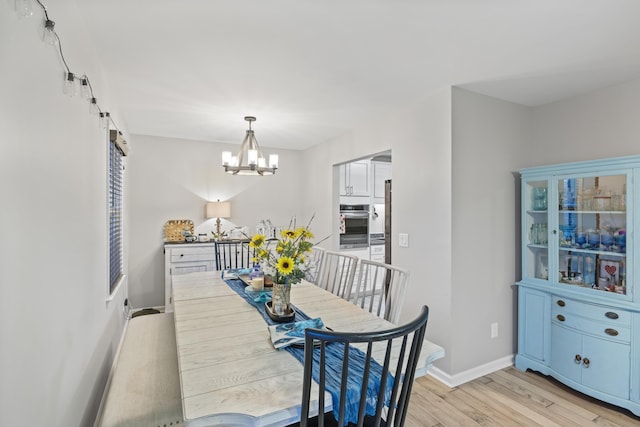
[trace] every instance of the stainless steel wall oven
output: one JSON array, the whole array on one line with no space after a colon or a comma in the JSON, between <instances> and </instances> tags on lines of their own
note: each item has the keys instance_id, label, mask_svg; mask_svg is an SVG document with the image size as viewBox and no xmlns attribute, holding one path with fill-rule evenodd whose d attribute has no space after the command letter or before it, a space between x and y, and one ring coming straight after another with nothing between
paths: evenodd
<instances>
[{"instance_id":1,"label":"stainless steel wall oven","mask_svg":"<svg viewBox=\"0 0 640 427\"><path fill-rule=\"evenodd\" d=\"M369 246L369 204L340 204L340 213L344 223L344 231L340 235L340 249L346 249L365 248Z\"/></svg>"}]
</instances>

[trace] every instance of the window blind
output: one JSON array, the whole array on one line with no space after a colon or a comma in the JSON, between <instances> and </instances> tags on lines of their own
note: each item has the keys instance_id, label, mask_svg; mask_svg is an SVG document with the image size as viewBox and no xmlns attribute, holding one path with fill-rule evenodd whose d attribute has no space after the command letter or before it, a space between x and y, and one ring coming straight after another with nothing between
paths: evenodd
<instances>
[{"instance_id":1,"label":"window blind","mask_svg":"<svg viewBox=\"0 0 640 427\"><path fill-rule=\"evenodd\" d=\"M109 293L112 294L118 282L123 275L123 262L122 258L123 236L123 228L122 224L123 218L123 160L124 154L118 146L116 139L110 137L109 162L109 218L110 223L109 230Z\"/></svg>"}]
</instances>

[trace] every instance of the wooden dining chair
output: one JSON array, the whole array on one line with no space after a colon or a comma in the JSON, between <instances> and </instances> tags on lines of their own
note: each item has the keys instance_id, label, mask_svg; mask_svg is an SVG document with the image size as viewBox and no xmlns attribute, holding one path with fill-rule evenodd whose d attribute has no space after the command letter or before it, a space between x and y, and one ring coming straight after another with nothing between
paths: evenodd
<instances>
[{"instance_id":1,"label":"wooden dining chair","mask_svg":"<svg viewBox=\"0 0 640 427\"><path fill-rule=\"evenodd\" d=\"M311 283L316 284L318 279L319 274L322 267L322 263L325 253L325 249L321 247L315 246L311 248L311 253L309 257L309 268L305 276L305 280Z\"/></svg>"},{"instance_id":2,"label":"wooden dining chair","mask_svg":"<svg viewBox=\"0 0 640 427\"><path fill-rule=\"evenodd\" d=\"M385 330L372 332L343 332L315 329L305 329L303 389L300 426L342 426L346 425L399 427L404 425L416 370L425 334L429 311L428 306L423 306L421 312L415 319L404 325ZM341 355L337 364L328 365L328 353L333 352L335 357L336 347ZM332 412L324 413L326 391L332 396ZM314 381L318 383L318 395L312 397L311 389ZM351 410L347 410L347 395L352 396ZM364 350L354 349L356 345ZM348 382L351 386L347 393Z\"/></svg>"},{"instance_id":3,"label":"wooden dining chair","mask_svg":"<svg viewBox=\"0 0 640 427\"><path fill-rule=\"evenodd\" d=\"M408 271L383 263L361 259L354 283L346 299L366 310L394 323L398 323L405 295L408 278Z\"/></svg>"},{"instance_id":4,"label":"wooden dining chair","mask_svg":"<svg viewBox=\"0 0 640 427\"><path fill-rule=\"evenodd\" d=\"M351 289L355 275L358 257L341 252L325 251L316 283L316 285L334 294L346 299L347 295L351 292Z\"/></svg>"},{"instance_id":5,"label":"wooden dining chair","mask_svg":"<svg viewBox=\"0 0 640 427\"><path fill-rule=\"evenodd\" d=\"M215 248L216 270L222 270L253 267L254 264L252 260L255 256L255 250L250 247L248 240L241 241L227 240L215 241Z\"/></svg>"}]
</instances>

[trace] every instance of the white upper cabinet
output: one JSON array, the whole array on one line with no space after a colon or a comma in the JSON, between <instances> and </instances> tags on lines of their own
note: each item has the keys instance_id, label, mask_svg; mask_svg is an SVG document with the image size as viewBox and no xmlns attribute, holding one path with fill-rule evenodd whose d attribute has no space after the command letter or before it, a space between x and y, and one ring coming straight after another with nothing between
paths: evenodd
<instances>
[{"instance_id":1,"label":"white upper cabinet","mask_svg":"<svg viewBox=\"0 0 640 427\"><path fill-rule=\"evenodd\" d=\"M362 160L340 165L340 195L345 196L359 196L370 197L370 169L371 162L368 160Z\"/></svg>"},{"instance_id":2,"label":"white upper cabinet","mask_svg":"<svg viewBox=\"0 0 640 427\"><path fill-rule=\"evenodd\" d=\"M385 181L391 179L392 168L391 163L385 162L376 162L372 162L373 176L373 197L375 203L383 203L385 195Z\"/></svg>"}]
</instances>

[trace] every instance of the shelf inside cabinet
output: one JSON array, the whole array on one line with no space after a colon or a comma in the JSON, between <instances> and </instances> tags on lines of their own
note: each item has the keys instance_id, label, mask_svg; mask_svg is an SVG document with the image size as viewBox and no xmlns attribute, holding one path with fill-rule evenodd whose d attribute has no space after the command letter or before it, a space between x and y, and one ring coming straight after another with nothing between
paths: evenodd
<instances>
[{"instance_id":1,"label":"shelf inside cabinet","mask_svg":"<svg viewBox=\"0 0 640 427\"><path fill-rule=\"evenodd\" d=\"M527 246L528 248L537 249L544 249L544 250L548 249L548 245L534 244L528 244Z\"/></svg>"},{"instance_id":2,"label":"shelf inside cabinet","mask_svg":"<svg viewBox=\"0 0 640 427\"><path fill-rule=\"evenodd\" d=\"M608 214L625 215L627 211L596 211L588 210L590 211L582 210L559 210L558 212L562 214L566 213L583 214L595 214L604 215ZM538 211L529 211L527 212L533 213L540 212Z\"/></svg>"},{"instance_id":3,"label":"shelf inside cabinet","mask_svg":"<svg viewBox=\"0 0 640 427\"><path fill-rule=\"evenodd\" d=\"M558 248L560 251L569 252L582 253L599 255L609 257L616 257L625 258L627 253L616 252L601 250L585 249L573 247L564 247L562 246ZM530 246L537 246L535 245L527 245Z\"/></svg>"}]
</instances>

